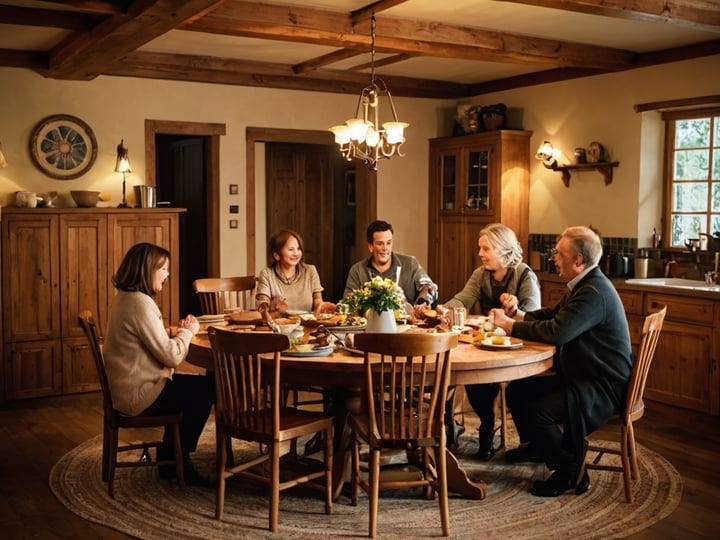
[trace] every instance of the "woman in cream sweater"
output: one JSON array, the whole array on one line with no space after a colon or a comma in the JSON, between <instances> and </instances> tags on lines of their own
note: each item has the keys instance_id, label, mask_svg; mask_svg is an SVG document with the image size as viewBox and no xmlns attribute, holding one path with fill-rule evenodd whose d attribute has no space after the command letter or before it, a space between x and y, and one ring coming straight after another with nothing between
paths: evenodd
<instances>
[{"instance_id":1,"label":"woman in cream sweater","mask_svg":"<svg viewBox=\"0 0 720 540\"><path fill-rule=\"evenodd\" d=\"M169 274L168 270L170 253L163 248L149 243L139 243L129 249L112 280L118 292L113 300L103 349L106 370L115 408L128 415L152 415L183 412L183 420L179 427L184 464L185 482L189 485L210 485L209 481L196 472L188 455L195 450L214 401L214 379L212 375L203 376L174 374L174 370L186 357L190 341L199 329L199 324L192 314L179 321L177 335L171 338L164 326L161 313L153 297L160 292ZM162 445L158 450L158 459L168 459L173 457L172 432L166 427ZM176 478L174 466L162 466L159 475L166 479Z\"/></svg>"}]
</instances>

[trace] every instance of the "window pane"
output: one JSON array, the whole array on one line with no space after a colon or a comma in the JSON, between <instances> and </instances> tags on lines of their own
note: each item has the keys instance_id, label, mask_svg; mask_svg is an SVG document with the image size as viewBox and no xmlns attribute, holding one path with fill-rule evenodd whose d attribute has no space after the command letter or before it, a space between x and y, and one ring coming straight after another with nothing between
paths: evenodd
<instances>
[{"instance_id":1,"label":"window pane","mask_svg":"<svg viewBox=\"0 0 720 540\"><path fill-rule=\"evenodd\" d=\"M720 212L720 182L714 182L712 185L712 200L711 205L712 203L711 212Z\"/></svg>"},{"instance_id":2,"label":"window pane","mask_svg":"<svg viewBox=\"0 0 720 540\"><path fill-rule=\"evenodd\" d=\"M713 159L713 165L712 180L720 180L720 148L714 148ZM720 139L717 143L720 144Z\"/></svg>"},{"instance_id":3,"label":"window pane","mask_svg":"<svg viewBox=\"0 0 720 540\"><path fill-rule=\"evenodd\" d=\"M720 116L716 116L713 120L714 120L714 127L715 125L714 134L714 143L716 146L720 145Z\"/></svg>"},{"instance_id":4,"label":"window pane","mask_svg":"<svg viewBox=\"0 0 720 540\"><path fill-rule=\"evenodd\" d=\"M713 216L712 220L711 221L711 230L714 234L715 231L720 232L720 216Z\"/></svg>"},{"instance_id":5,"label":"window pane","mask_svg":"<svg viewBox=\"0 0 720 540\"><path fill-rule=\"evenodd\" d=\"M677 151L675 154L675 180L687 180L708 179L708 170L709 150L687 150L685 151Z\"/></svg>"},{"instance_id":6,"label":"window pane","mask_svg":"<svg viewBox=\"0 0 720 540\"><path fill-rule=\"evenodd\" d=\"M682 120L677 121L676 126L676 135L675 148L704 147L708 147L710 143L710 118L700 118L702 119Z\"/></svg>"},{"instance_id":7,"label":"window pane","mask_svg":"<svg viewBox=\"0 0 720 540\"><path fill-rule=\"evenodd\" d=\"M682 212L703 212L707 211L708 184L696 182L685 182L674 184L673 211Z\"/></svg>"},{"instance_id":8,"label":"window pane","mask_svg":"<svg viewBox=\"0 0 720 540\"><path fill-rule=\"evenodd\" d=\"M698 238L705 222L706 216L702 214L700 215L673 215L671 221L671 246L678 247L684 246L684 240L691 238Z\"/></svg>"}]
</instances>

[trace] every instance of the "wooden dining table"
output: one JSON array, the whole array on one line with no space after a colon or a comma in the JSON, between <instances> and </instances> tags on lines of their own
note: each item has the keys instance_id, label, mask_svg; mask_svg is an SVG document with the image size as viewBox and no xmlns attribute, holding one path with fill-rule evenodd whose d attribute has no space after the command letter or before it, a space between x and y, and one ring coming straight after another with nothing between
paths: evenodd
<instances>
[{"instance_id":1,"label":"wooden dining table","mask_svg":"<svg viewBox=\"0 0 720 540\"><path fill-rule=\"evenodd\" d=\"M460 342L452 352L451 385L507 382L540 374L551 368L555 349L554 345L525 341L521 347L513 349L484 349L468 343ZM331 355L319 357L306 356L300 357L282 356L282 379L291 385L336 388L360 389L363 381L363 356L345 348L337 348ZM484 499L486 494L485 482L471 480L467 475L452 452L447 451L448 482L449 490L468 498ZM187 361L193 369L213 369L212 351L207 333L200 332L191 341ZM344 474L333 480L336 496L340 493L344 480ZM338 452L348 449L336 449L336 458Z\"/></svg>"}]
</instances>

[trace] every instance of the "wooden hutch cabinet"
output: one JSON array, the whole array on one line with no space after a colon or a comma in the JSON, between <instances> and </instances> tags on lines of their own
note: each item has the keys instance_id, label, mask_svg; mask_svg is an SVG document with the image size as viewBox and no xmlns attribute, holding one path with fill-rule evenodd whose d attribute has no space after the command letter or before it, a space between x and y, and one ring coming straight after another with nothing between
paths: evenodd
<instances>
[{"instance_id":1,"label":"wooden hutch cabinet","mask_svg":"<svg viewBox=\"0 0 720 540\"><path fill-rule=\"evenodd\" d=\"M478 234L482 227L493 222L501 222L515 231L526 254L528 243L530 140L532 132L517 130L498 130L464 136L430 139L428 272L439 287L439 301L444 302L460 291L473 271L479 264L477 244Z\"/></svg>"},{"instance_id":2,"label":"wooden hutch cabinet","mask_svg":"<svg viewBox=\"0 0 720 540\"><path fill-rule=\"evenodd\" d=\"M103 330L106 324L109 306L115 292L110 279L126 251L135 243L145 241L163 246L171 252L170 280L157 299L167 325L179 318L179 294L177 282L171 276L179 276L178 237L178 216L182 209L46 209L2 208L2 351L3 367L0 377L4 378L0 401L72 393L99 389L94 362L82 330L77 323L77 313L83 309L90 309Z\"/></svg>"}]
</instances>

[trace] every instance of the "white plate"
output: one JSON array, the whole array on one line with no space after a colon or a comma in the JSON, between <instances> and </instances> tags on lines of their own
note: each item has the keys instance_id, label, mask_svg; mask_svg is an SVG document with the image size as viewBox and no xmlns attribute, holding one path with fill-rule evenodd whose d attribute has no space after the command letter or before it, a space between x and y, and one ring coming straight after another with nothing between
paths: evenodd
<instances>
[{"instance_id":1,"label":"white plate","mask_svg":"<svg viewBox=\"0 0 720 540\"><path fill-rule=\"evenodd\" d=\"M482 342L473 344L478 348L492 350L507 350L518 349L523 346L523 341L519 339L515 338L510 338L511 342L509 345L501 345L489 343Z\"/></svg>"},{"instance_id":2,"label":"white plate","mask_svg":"<svg viewBox=\"0 0 720 540\"><path fill-rule=\"evenodd\" d=\"M326 346L313 349L309 351L298 351L286 350L281 353L282 356L295 357L322 357L330 355L334 350L334 346Z\"/></svg>"}]
</instances>

